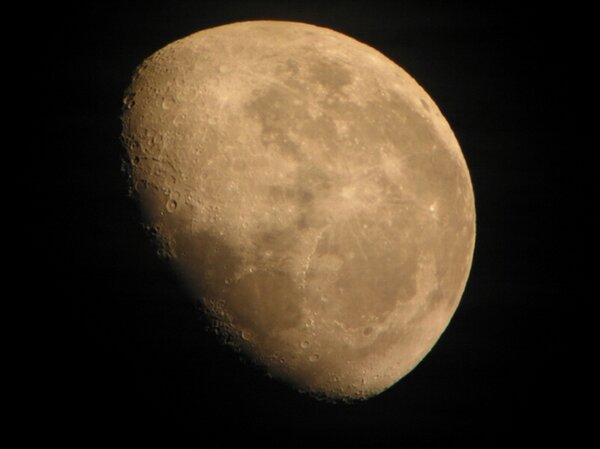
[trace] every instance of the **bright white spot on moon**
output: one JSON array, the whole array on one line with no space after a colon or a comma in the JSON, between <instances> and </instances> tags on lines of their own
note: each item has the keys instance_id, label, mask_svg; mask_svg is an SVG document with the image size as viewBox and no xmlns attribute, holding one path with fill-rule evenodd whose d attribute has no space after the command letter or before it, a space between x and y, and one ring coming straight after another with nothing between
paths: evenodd
<instances>
[{"instance_id":1,"label":"bright white spot on moon","mask_svg":"<svg viewBox=\"0 0 600 449\"><path fill-rule=\"evenodd\" d=\"M472 261L475 232L474 197L466 163L450 127L426 92L401 68L375 50L333 30L292 22L257 21L239 23L205 30L174 42L154 54L140 65L125 96L122 137L130 155L132 183L158 241L161 254L170 258L220 333L269 372L304 391L334 399L368 398L385 390L414 368L433 346L450 321L464 289Z\"/></svg>"}]
</instances>

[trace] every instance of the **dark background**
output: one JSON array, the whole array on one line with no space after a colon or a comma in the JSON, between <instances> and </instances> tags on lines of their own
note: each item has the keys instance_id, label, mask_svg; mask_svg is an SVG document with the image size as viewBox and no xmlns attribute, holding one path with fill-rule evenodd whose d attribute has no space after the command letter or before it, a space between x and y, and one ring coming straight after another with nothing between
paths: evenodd
<instances>
[{"instance_id":1,"label":"dark background","mask_svg":"<svg viewBox=\"0 0 600 449\"><path fill-rule=\"evenodd\" d=\"M51 417L67 425L71 435L81 432L88 435L149 434L165 431L193 434L200 447L226 447L241 437L245 447L336 447L493 447L557 439L564 428L562 401L565 395L561 379L566 370L556 360L566 344L554 330L562 323L555 311L565 292L554 268L565 246L557 236L564 232L554 210L564 201L564 170L557 170L558 152L564 144L560 125L566 75L555 24L565 12L507 3L425 2L334 1L330 2L199 1L54 3L47 12L54 17L43 39L51 100L44 103L53 126L52 176L61 207L46 207L52 222L48 231L53 258L46 271L62 316L50 367ZM433 97L455 131L471 171L477 203L478 233L474 262L467 288L457 313L435 348L415 370L386 392L364 403L332 404L316 401L268 378L204 332L204 322L164 261L159 260L141 225L137 205L127 196L127 183L121 169L122 150L119 141L122 94L135 67L148 55L170 42L204 28L249 19L281 19L302 21L331 28L371 45L406 69Z\"/></svg>"}]
</instances>

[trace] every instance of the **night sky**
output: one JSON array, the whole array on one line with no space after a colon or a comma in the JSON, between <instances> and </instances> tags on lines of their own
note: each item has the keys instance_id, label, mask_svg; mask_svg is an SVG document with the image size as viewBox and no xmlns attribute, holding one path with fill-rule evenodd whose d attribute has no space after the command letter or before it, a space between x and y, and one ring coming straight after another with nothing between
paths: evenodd
<instances>
[{"instance_id":1,"label":"night sky","mask_svg":"<svg viewBox=\"0 0 600 449\"><path fill-rule=\"evenodd\" d=\"M162 431L193 434L199 447L227 447L243 435L244 447L437 447L500 447L558 437L557 409L565 393L559 381L567 369L554 360L567 343L556 335L558 301L565 293L554 268L564 248L556 236L562 232L554 211L566 196L556 161L562 144L556 109L565 100L561 88L565 69L553 48L557 40L552 22L560 13L531 7L465 2L395 2L393 6L377 1L291 2L196 1L128 2L79 2L50 7L60 19L53 21L43 42L51 61L48 91L57 98L43 105L55 123L55 185L62 205L49 228L51 252L56 256L46 271L64 313L52 359L50 388L54 418L68 424L71 432L108 435ZM206 333L199 313L167 263L158 258L142 226L137 204L128 196L128 185L120 166L124 152L119 141L122 95L136 66L147 56L172 41L202 29L236 21L253 19L278 19L302 21L338 30L374 47L408 71L434 99L455 132L471 172L476 199L478 233L473 266L463 299L445 334L423 362L390 390L368 401L354 404L328 404L304 396L269 378Z\"/></svg>"}]
</instances>

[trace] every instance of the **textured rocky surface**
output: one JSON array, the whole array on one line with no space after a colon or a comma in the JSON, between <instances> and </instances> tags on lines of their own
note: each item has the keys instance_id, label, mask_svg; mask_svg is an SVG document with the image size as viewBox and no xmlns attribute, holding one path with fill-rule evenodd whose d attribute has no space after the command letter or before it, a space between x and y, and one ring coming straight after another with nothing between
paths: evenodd
<instances>
[{"instance_id":1,"label":"textured rocky surface","mask_svg":"<svg viewBox=\"0 0 600 449\"><path fill-rule=\"evenodd\" d=\"M447 325L460 300L471 264L475 232L474 199L468 171L455 137L433 101L405 71L373 49L334 31L291 22L245 22L206 30L170 44L147 59L137 71L124 99L123 138L131 159L132 182L165 254L171 258L218 327L242 350L273 373L301 389L333 398L365 398L382 391L411 370L429 351Z\"/></svg>"}]
</instances>

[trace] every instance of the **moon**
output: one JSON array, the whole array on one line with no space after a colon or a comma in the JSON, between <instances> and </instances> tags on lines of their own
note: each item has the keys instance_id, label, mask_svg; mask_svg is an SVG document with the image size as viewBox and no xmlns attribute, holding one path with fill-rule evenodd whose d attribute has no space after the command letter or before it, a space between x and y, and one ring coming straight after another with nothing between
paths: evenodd
<instances>
[{"instance_id":1,"label":"moon","mask_svg":"<svg viewBox=\"0 0 600 449\"><path fill-rule=\"evenodd\" d=\"M302 23L278 21L255 21L230 24L197 32L157 51L138 67L124 97L122 136L130 163L131 184L163 255L170 260L223 338L273 375L303 392L334 400L364 399L380 394L412 370L429 352L448 325L464 291L472 261L475 236L474 194L467 166L452 129L428 94L400 67L374 49L338 32Z\"/></svg>"}]
</instances>

